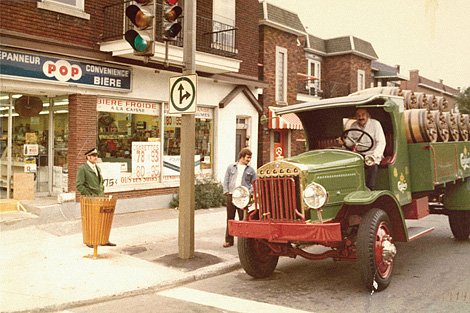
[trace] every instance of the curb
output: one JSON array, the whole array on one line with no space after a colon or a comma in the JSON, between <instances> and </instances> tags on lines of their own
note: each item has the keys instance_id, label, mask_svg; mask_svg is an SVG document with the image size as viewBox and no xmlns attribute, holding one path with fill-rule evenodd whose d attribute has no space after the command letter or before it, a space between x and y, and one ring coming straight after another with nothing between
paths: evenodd
<instances>
[{"instance_id":1,"label":"curb","mask_svg":"<svg viewBox=\"0 0 470 313\"><path fill-rule=\"evenodd\" d=\"M156 292L166 289L174 288L178 286L228 273L240 269L241 265L238 258L230 260L194 271L194 273L189 273L183 277L178 279L164 281L150 287L120 293L112 295L66 303L18 311L1 311L5 313L36 313L62 311L68 309L105 302Z\"/></svg>"}]
</instances>

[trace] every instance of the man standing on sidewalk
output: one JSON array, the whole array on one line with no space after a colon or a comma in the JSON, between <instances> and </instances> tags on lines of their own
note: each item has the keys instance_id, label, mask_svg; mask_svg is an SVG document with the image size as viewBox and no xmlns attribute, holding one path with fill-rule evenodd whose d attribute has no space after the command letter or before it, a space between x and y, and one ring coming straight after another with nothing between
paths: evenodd
<instances>
[{"instance_id":1,"label":"man standing on sidewalk","mask_svg":"<svg viewBox=\"0 0 470 313\"><path fill-rule=\"evenodd\" d=\"M80 193L83 196L91 195L100 196L104 195L104 190L103 177L100 168L96 165L98 158L98 152L96 148L93 148L85 153L86 158L87 162L80 166L77 171L76 184L76 188ZM117 244L109 242L104 245L107 246L115 246ZM90 248L94 247L89 245Z\"/></svg>"},{"instance_id":2,"label":"man standing on sidewalk","mask_svg":"<svg viewBox=\"0 0 470 313\"><path fill-rule=\"evenodd\" d=\"M232 193L235 188L241 185L247 188L252 194L253 192L252 182L256 179L256 172L252 167L248 165L251 160L252 156L251 150L247 148L243 148L240 152L238 162L229 165L226 172L223 184L223 191L227 198L227 222L225 240L223 247L229 247L234 245L234 238L229 234L228 221L234 219L237 211L238 213L239 220L243 220L244 213L243 209L239 209L232 204Z\"/></svg>"}]
</instances>

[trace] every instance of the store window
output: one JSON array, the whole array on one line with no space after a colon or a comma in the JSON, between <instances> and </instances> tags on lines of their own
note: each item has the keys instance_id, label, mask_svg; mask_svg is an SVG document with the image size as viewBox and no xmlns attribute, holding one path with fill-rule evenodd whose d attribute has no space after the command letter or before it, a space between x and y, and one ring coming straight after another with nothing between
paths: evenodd
<instances>
[{"instance_id":1,"label":"store window","mask_svg":"<svg viewBox=\"0 0 470 313\"><path fill-rule=\"evenodd\" d=\"M9 116L10 95L12 104L11 125L11 147L12 155L10 167L12 176L16 173L28 172L34 174L34 190L36 196L48 195L53 192L67 192L68 160L68 97L48 98L31 95L13 94L3 94L0 96L1 102L1 130L2 134L1 151L1 180L2 186L6 186L7 176L7 168Z\"/></svg>"},{"instance_id":2,"label":"store window","mask_svg":"<svg viewBox=\"0 0 470 313\"><path fill-rule=\"evenodd\" d=\"M198 106L195 118L195 173L196 177L210 177L212 174L213 160L213 109ZM170 181L179 179L179 174L181 147L181 116L177 115L166 115L164 119L165 120L164 131L164 181ZM165 112L168 112L166 104L165 106Z\"/></svg>"},{"instance_id":3,"label":"store window","mask_svg":"<svg viewBox=\"0 0 470 313\"><path fill-rule=\"evenodd\" d=\"M97 146L101 162L100 166L103 171L105 191L115 191L111 189L124 187L130 184L159 182L161 174L160 104L153 103L99 98L97 105L98 114L97 119L98 131Z\"/></svg>"}]
</instances>

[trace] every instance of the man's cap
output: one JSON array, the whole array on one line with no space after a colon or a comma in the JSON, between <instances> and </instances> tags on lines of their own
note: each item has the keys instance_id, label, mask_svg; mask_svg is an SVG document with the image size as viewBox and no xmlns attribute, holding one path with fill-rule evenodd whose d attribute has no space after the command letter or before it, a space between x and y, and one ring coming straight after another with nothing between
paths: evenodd
<instances>
[{"instance_id":1,"label":"man's cap","mask_svg":"<svg viewBox=\"0 0 470 313\"><path fill-rule=\"evenodd\" d=\"M98 155L98 152L96 148L94 148L90 150L85 153L86 156L95 155L95 154Z\"/></svg>"}]
</instances>

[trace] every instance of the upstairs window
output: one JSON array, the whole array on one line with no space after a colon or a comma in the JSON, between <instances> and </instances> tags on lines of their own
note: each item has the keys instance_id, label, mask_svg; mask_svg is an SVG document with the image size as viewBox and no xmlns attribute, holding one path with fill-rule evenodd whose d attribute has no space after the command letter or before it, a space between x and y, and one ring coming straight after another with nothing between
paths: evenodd
<instances>
[{"instance_id":1,"label":"upstairs window","mask_svg":"<svg viewBox=\"0 0 470 313\"><path fill-rule=\"evenodd\" d=\"M213 3L213 48L222 50L229 51L233 50L235 46L235 34L233 30L235 26L235 0L214 0Z\"/></svg>"},{"instance_id":2,"label":"upstairs window","mask_svg":"<svg viewBox=\"0 0 470 313\"><path fill-rule=\"evenodd\" d=\"M276 91L276 103L282 105L287 105L287 49L280 47L276 47L276 87L275 85Z\"/></svg>"},{"instance_id":3,"label":"upstairs window","mask_svg":"<svg viewBox=\"0 0 470 313\"><path fill-rule=\"evenodd\" d=\"M309 94L317 96L320 90L321 69L321 64L319 61L313 60L308 60L308 75L317 79L313 80L309 80L308 83Z\"/></svg>"},{"instance_id":4,"label":"upstairs window","mask_svg":"<svg viewBox=\"0 0 470 313\"><path fill-rule=\"evenodd\" d=\"M365 72L362 70L358 70L357 85L357 90L364 90L365 88Z\"/></svg>"},{"instance_id":5,"label":"upstairs window","mask_svg":"<svg viewBox=\"0 0 470 313\"><path fill-rule=\"evenodd\" d=\"M70 15L85 19L90 19L90 15L86 13L84 8L85 0L43 0L37 4L38 8L56 12L68 15Z\"/></svg>"}]
</instances>

